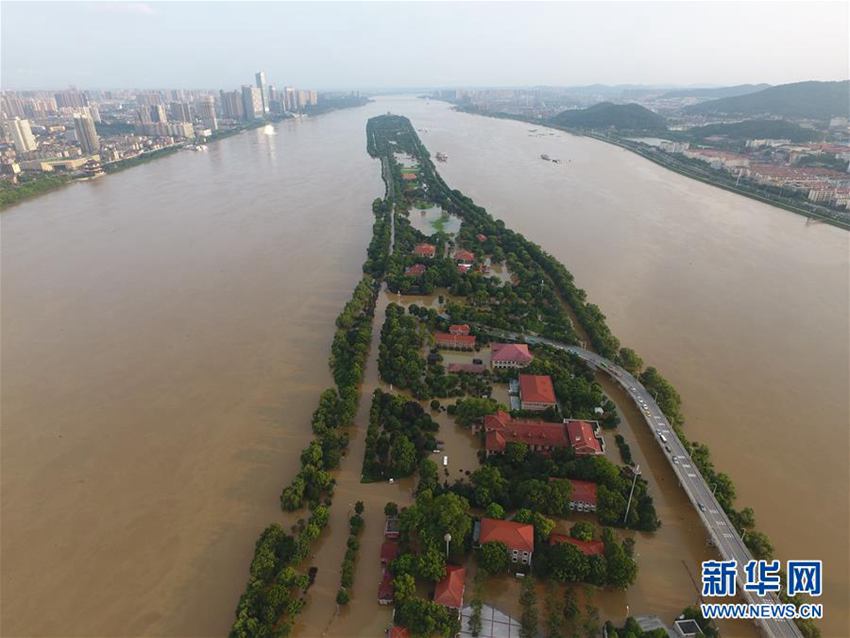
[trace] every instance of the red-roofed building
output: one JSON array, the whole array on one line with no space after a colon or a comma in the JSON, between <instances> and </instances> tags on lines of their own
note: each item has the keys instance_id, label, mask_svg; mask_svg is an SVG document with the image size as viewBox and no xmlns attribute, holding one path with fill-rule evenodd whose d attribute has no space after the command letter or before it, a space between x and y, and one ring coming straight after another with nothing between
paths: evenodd
<instances>
[{"instance_id":1,"label":"red-roofed building","mask_svg":"<svg viewBox=\"0 0 850 638\"><path fill-rule=\"evenodd\" d=\"M475 261L475 256L473 252L463 249L458 249L454 254L454 258L456 262L466 264L471 264Z\"/></svg>"},{"instance_id":2,"label":"red-roofed building","mask_svg":"<svg viewBox=\"0 0 850 638\"><path fill-rule=\"evenodd\" d=\"M549 536L549 545L554 545L564 543L568 543L573 545L578 548L585 556L604 555L604 542L600 540L596 540L586 541L574 538L566 534L554 533Z\"/></svg>"},{"instance_id":3,"label":"red-roofed building","mask_svg":"<svg viewBox=\"0 0 850 638\"><path fill-rule=\"evenodd\" d=\"M455 335L468 335L470 332L470 326L467 324L456 324L449 327L449 333Z\"/></svg>"},{"instance_id":4,"label":"red-roofed building","mask_svg":"<svg viewBox=\"0 0 850 638\"><path fill-rule=\"evenodd\" d=\"M550 452L554 449L568 447L570 443L563 423L552 423L536 420L514 419L506 412L501 411L484 417L483 426L485 433L485 450L488 455L503 453L508 442L526 443L530 451L540 452L545 454Z\"/></svg>"},{"instance_id":5,"label":"red-roofed building","mask_svg":"<svg viewBox=\"0 0 850 638\"><path fill-rule=\"evenodd\" d=\"M397 557L399 550L399 546L397 542L388 540L382 543L380 551L380 557L381 565L385 567Z\"/></svg>"},{"instance_id":6,"label":"red-roofed building","mask_svg":"<svg viewBox=\"0 0 850 638\"><path fill-rule=\"evenodd\" d=\"M461 274L463 274L469 272L472 268L472 264L464 263L459 263L461 264L457 264L457 271Z\"/></svg>"},{"instance_id":7,"label":"red-roofed building","mask_svg":"<svg viewBox=\"0 0 850 638\"><path fill-rule=\"evenodd\" d=\"M491 542L501 542L507 547L512 562L530 565L534 548L534 530L533 525L488 518L483 518L476 524L477 542L481 545Z\"/></svg>"},{"instance_id":8,"label":"red-roofed building","mask_svg":"<svg viewBox=\"0 0 850 638\"><path fill-rule=\"evenodd\" d=\"M482 374L488 369L482 364L477 364L449 363L446 370L450 373L459 373Z\"/></svg>"},{"instance_id":9,"label":"red-roofed building","mask_svg":"<svg viewBox=\"0 0 850 638\"><path fill-rule=\"evenodd\" d=\"M549 408L553 408L557 406L557 402L551 377L547 375L537 375L519 374L519 384L521 407L524 410L545 410Z\"/></svg>"},{"instance_id":10,"label":"red-roofed building","mask_svg":"<svg viewBox=\"0 0 850 638\"><path fill-rule=\"evenodd\" d=\"M526 344L517 344L491 343L491 365L495 368L521 368L525 367L533 361L533 356L530 352Z\"/></svg>"},{"instance_id":11,"label":"red-roofed building","mask_svg":"<svg viewBox=\"0 0 850 638\"><path fill-rule=\"evenodd\" d=\"M431 258L435 257L436 253L436 247L433 245L425 243L422 243L415 246L413 250L413 253L418 256L426 258Z\"/></svg>"},{"instance_id":12,"label":"red-roofed building","mask_svg":"<svg viewBox=\"0 0 850 638\"><path fill-rule=\"evenodd\" d=\"M476 239L480 242L482 243L486 241L487 240L487 236L479 233L479 234L476 235Z\"/></svg>"},{"instance_id":13,"label":"red-roofed building","mask_svg":"<svg viewBox=\"0 0 850 638\"><path fill-rule=\"evenodd\" d=\"M404 272L405 276L419 277L425 273L427 269L425 265L421 264L415 264L406 268Z\"/></svg>"},{"instance_id":14,"label":"red-roofed building","mask_svg":"<svg viewBox=\"0 0 850 638\"><path fill-rule=\"evenodd\" d=\"M575 451L576 455L599 455L604 454L604 441L598 431L598 423L594 421L574 420L566 420L565 423L569 438L570 443Z\"/></svg>"},{"instance_id":15,"label":"red-roofed building","mask_svg":"<svg viewBox=\"0 0 850 638\"><path fill-rule=\"evenodd\" d=\"M450 565L446 566L446 575L436 586L433 601L441 605L453 609L460 610L463 605L463 598L465 587L465 569L461 567Z\"/></svg>"},{"instance_id":16,"label":"red-roofed building","mask_svg":"<svg viewBox=\"0 0 850 638\"><path fill-rule=\"evenodd\" d=\"M463 335L440 332L436 332L434 336L436 345L441 348L460 350L474 350L476 342L476 337L471 335Z\"/></svg>"},{"instance_id":17,"label":"red-roofed building","mask_svg":"<svg viewBox=\"0 0 850 638\"><path fill-rule=\"evenodd\" d=\"M388 605L393 603L394 599L394 594L393 575L386 569L384 569L381 582L380 582L378 590L378 602L382 605Z\"/></svg>"},{"instance_id":18,"label":"red-roofed building","mask_svg":"<svg viewBox=\"0 0 850 638\"><path fill-rule=\"evenodd\" d=\"M571 510L583 512L596 511L597 507L597 486L594 482L569 479L572 486L572 491L569 504Z\"/></svg>"},{"instance_id":19,"label":"red-roofed building","mask_svg":"<svg viewBox=\"0 0 850 638\"><path fill-rule=\"evenodd\" d=\"M417 180L417 175L414 173L406 172L401 175L403 180L408 182Z\"/></svg>"},{"instance_id":20,"label":"red-roofed building","mask_svg":"<svg viewBox=\"0 0 850 638\"><path fill-rule=\"evenodd\" d=\"M386 633L387 638L410 638L410 633L407 628L393 625Z\"/></svg>"}]
</instances>

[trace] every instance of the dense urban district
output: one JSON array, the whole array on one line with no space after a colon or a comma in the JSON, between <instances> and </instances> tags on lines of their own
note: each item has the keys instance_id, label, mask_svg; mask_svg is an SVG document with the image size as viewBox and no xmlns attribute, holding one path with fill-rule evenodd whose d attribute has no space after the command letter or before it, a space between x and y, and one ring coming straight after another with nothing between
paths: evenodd
<instances>
[{"instance_id":1,"label":"dense urban district","mask_svg":"<svg viewBox=\"0 0 850 638\"><path fill-rule=\"evenodd\" d=\"M587 135L621 146L680 173L789 210L850 229L850 82L810 82L773 86L761 84L717 88L663 89L644 87L595 86L564 88L444 90L432 94L468 112L515 119ZM540 129L531 129L529 135L547 135ZM559 158L542 158L557 162Z\"/></svg>"},{"instance_id":2,"label":"dense urban district","mask_svg":"<svg viewBox=\"0 0 850 638\"><path fill-rule=\"evenodd\" d=\"M321 394L312 421L313 441L302 451L300 471L281 491L282 521L271 524L260 536L231 632L233 638L287 636L293 631L318 579L327 577L316 568L316 545L323 539L323 557L339 545L340 566L331 569L336 597L321 608L330 622L348 607L393 606L390 638L414 636L598 636L621 637L717 635L717 628L692 607L675 618L658 618L650 608L616 623L603 619L594 603L595 592L630 588L643 568L637 543L651 543L660 525L650 488L618 428L625 426L596 376L605 369L628 386L647 423L653 419L653 440L668 451L664 461L713 486L708 497L751 557L770 558L774 552L767 535L757 530L753 510L736 506L734 481L714 468L708 448L687 438L678 394L664 378L612 335L599 308L590 303L563 264L443 181L408 118L386 114L367 123L367 150L381 165L387 193L373 203L373 231L361 279L338 318L329 361L335 384ZM338 503L334 498L340 466L358 468L357 503ZM381 503L381 511L365 511L370 491L404 484L397 499ZM381 568L366 595L353 585L364 562ZM490 599L494 589L517 592L514 618ZM475 450L464 470L449 472L449 459L463 454L464 441ZM809 620L776 635L820 635ZM376 370L380 380L368 396L361 396L365 370ZM332 513L347 509L345 530L329 528ZM374 548L374 554L361 554L361 545Z\"/></svg>"},{"instance_id":3,"label":"dense urban district","mask_svg":"<svg viewBox=\"0 0 850 638\"><path fill-rule=\"evenodd\" d=\"M255 83L234 91L186 90L84 90L2 92L0 99L3 139L0 143L0 208L58 187L74 179L89 179L187 148L203 152L208 142L282 119L308 116L339 108L362 105L368 100L357 93L322 93L290 87L277 88L267 82L265 72L255 74Z\"/></svg>"}]
</instances>

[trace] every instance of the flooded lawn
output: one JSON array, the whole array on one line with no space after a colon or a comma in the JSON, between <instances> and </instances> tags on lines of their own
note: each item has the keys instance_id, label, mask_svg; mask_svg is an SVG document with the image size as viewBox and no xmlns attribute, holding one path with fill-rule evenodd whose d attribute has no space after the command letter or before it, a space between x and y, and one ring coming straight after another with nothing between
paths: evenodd
<instances>
[{"instance_id":1,"label":"flooded lawn","mask_svg":"<svg viewBox=\"0 0 850 638\"><path fill-rule=\"evenodd\" d=\"M452 215L443 210L440 206L433 206L424 209L414 208L409 212L409 217L412 227L426 235L430 235L436 232L443 232L452 235L456 234L460 229L461 225L461 221L459 217Z\"/></svg>"}]
</instances>

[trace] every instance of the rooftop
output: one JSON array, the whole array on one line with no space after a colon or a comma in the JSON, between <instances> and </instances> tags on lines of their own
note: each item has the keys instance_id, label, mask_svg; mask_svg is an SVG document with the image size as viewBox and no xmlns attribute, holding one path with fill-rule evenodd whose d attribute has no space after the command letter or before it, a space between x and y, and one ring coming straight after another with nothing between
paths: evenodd
<instances>
[{"instance_id":1,"label":"rooftop","mask_svg":"<svg viewBox=\"0 0 850 638\"><path fill-rule=\"evenodd\" d=\"M511 550L527 551L532 552L534 548L534 529L532 525L489 518L481 518L480 525L479 542L482 544L490 542L502 542Z\"/></svg>"},{"instance_id":2,"label":"rooftop","mask_svg":"<svg viewBox=\"0 0 850 638\"><path fill-rule=\"evenodd\" d=\"M550 376L546 375L541 375L519 374L520 395L523 402L555 404L556 400L553 384Z\"/></svg>"},{"instance_id":3,"label":"rooftop","mask_svg":"<svg viewBox=\"0 0 850 638\"><path fill-rule=\"evenodd\" d=\"M527 344L519 344L491 343L491 350L492 354L491 361L506 361L528 363L533 360L533 356L530 352Z\"/></svg>"},{"instance_id":4,"label":"rooftop","mask_svg":"<svg viewBox=\"0 0 850 638\"><path fill-rule=\"evenodd\" d=\"M460 609L463 603L463 597L465 586L465 569L461 567L450 565L446 566L446 575L436 586L434 596L434 602L449 608Z\"/></svg>"},{"instance_id":5,"label":"rooftop","mask_svg":"<svg viewBox=\"0 0 850 638\"><path fill-rule=\"evenodd\" d=\"M603 454L602 444L595 434L594 422L579 420L566 420L566 427L569 437L570 444L575 448L577 454Z\"/></svg>"},{"instance_id":6,"label":"rooftop","mask_svg":"<svg viewBox=\"0 0 850 638\"><path fill-rule=\"evenodd\" d=\"M596 540L586 541L574 538L566 534L556 533L551 533L549 540L550 544L555 545L555 544L568 543L574 545L584 554L588 556L599 555L604 555L604 543L600 540Z\"/></svg>"}]
</instances>

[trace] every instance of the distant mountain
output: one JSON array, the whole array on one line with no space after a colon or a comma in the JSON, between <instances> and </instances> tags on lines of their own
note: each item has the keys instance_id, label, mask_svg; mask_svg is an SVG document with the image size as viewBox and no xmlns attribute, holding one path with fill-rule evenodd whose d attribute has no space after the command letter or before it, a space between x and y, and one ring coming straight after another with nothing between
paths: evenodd
<instances>
[{"instance_id":1,"label":"distant mountain","mask_svg":"<svg viewBox=\"0 0 850 638\"><path fill-rule=\"evenodd\" d=\"M795 143L799 143L823 140L823 134L816 130L802 127L792 122L781 120L748 120L740 122L725 124L714 124L692 128L682 132L682 136L694 139L703 139L713 136L722 136L732 139L742 140L751 139L787 139Z\"/></svg>"},{"instance_id":2,"label":"distant mountain","mask_svg":"<svg viewBox=\"0 0 850 638\"><path fill-rule=\"evenodd\" d=\"M689 88L672 90L661 95L661 98L685 98L690 97L704 99L715 99L745 95L763 90L772 86L768 84L744 84L726 87L702 88Z\"/></svg>"},{"instance_id":3,"label":"distant mountain","mask_svg":"<svg viewBox=\"0 0 850 638\"><path fill-rule=\"evenodd\" d=\"M665 118L637 104L614 104L610 102L602 102L585 109L568 110L556 115L552 120L555 124L568 127L592 129L607 128L615 128L619 130L638 131L659 131L666 130L666 122Z\"/></svg>"},{"instance_id":4,"label":"distant mountain","mask_svg":"<svg viewBox=\"0 0 850 638\"><path fill-rule=\"evenodd\" d=\"M770 87L754 93L712 100L687 107L684 112L695 114L730 114L752 116L767 114L786 117L825 120L835 116L847 116L850 111L850 81L828 82L809 81Z\"/></svg>"}]
</instances>

